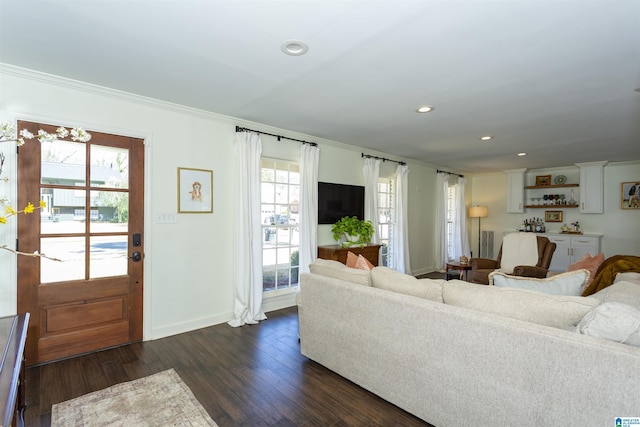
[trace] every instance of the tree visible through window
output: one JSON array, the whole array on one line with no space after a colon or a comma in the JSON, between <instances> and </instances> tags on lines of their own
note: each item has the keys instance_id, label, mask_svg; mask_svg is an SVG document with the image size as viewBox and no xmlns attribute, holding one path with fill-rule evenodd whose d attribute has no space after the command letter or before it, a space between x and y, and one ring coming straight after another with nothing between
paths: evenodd
<instances>
[{"instance_id":1,"label":"tree visible through window","mask_svg":"<svg viewBox=\"0 0 640 427\"><path fill-rule=\"evenodd\" d=\"M394 205L394 195L395 187L393 178L379 178L378 189L378 210L379 214L378 235L379 242L382 246L381 251L380 265L386 266L390 266L392 261L392 252L391 248L394 229L395 214Z\"/></svg>"},{"instance_id":2,"label":"tree visible through window","mask_svg":"<svg viewBox=\"0 0 640 427\"><path fill-rule=\"evenodd\" d=\"M298 164L281 160L263 158L261 162L261 212L263 248L263 291L273 291L291 288L298 285L299 268L299 211L300 177Z\"/></svg>"}]
</instances>

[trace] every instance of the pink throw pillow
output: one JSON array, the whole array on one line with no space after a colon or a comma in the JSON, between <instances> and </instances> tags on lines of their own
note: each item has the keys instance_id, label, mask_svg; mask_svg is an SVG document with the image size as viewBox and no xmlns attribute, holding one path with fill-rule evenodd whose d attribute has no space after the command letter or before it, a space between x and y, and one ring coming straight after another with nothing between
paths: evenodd
<instances>
[{"instance_id":1,"label":"pink throw pillow","mask_svg":"<svg viewBox=\"0 0 640 427\"><path fill-rule=\"evenodd\" d=\"M568 271L573 271L581 269L585 269L589 271L590 274L588 279L585 284L585 287L589 285L594 279L597 271L600 266L605 260L604 253L600 253L595 256L591 256L588 252L582 259L573 264L568 267Z\"/></svg>"},{"instance_id":2,"label":"pink throw pillow","mask_svg":"<svg viewBox=\"0 0 640 427\"><path fill-rule=\"evenodd\" d=\"M347 267L360 269L369 271L374 268L373 264L360 254L356 256L355 254L348 250L347 255L347 259L346 263Z\"/></svg>"},{"instance_id":3,"label":"pink throw pillow","mask_svg":"<svg viewBox=\"0 0 640 427\"><path fill-rule=\"evenodd\" d=\"M372 263L360 254L358 257L356 264L356 268L369 271L373 269L374 267Z\"/></svg>"}]
</instances>

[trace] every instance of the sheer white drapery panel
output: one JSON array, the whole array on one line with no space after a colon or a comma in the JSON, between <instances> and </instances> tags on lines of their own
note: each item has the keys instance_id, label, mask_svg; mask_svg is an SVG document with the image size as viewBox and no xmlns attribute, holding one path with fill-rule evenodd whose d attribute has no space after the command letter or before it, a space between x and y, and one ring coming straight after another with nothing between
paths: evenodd
<instances>
[{"instance_id":1,"label":"sheer white drapery panel","mask_svg":"<svg viewBox=\"0 0 640 427\"><path fill-rule=\"evenodd\" d=\"M454 249L454 260L458 261L462 255L470 257L470 247L467 227L465 201L465 195L466 179L463 177L458 177L457 182L455 202L454 239L453 245Z\"/></svg>"},{"instance_id":2,"label":"sheer white drapery panel","mask_svg":"<svg viewBox=\"0 0 640 427\"><path fill-rule=\"evenodd\" d=\"M396 170L396 182L395 209L396 217L394 227L392 248L394 252L391 258L394 264L392 268L407 274L411 274L408 238L408 223L407 219L408 205L408 179L409 169L407 165L399 164Z\"/></svg>"},{"instance_id":3,"label":"sheer white drapery panel","mask_svg":"<svg viewBox=\"0 0 640 427\"><path fill-rule=\"evenodd\" d=\"M448 259L447 240L447 217L448 195L448 174L442 173L437 173L436 218L436 246L435 254L436 258L435 263L435 267L439 270L445 270Z\"/></svg>"},{"instance_id":4,"label":"sheer white drapery panel","mask_svg":"<svg viewBox=\"0 0 640 427\"><path fill-rule=\"evenodd\" d=\"M236 327L246 324L255 324L266 318L262 308L262 234L260 210L260 181L262 142L259 134L247 132L236 132L235 150L235 181L234 208L235 212L234 237L234 318L227 323L231 326Z\"/></svg>"},{"instance_id":5,"label":"sheer white drapery panel","mask_svg":"<svg viewBox=\"0 0 640 427\"><path fill-rule=\"evenodd\" d=\"M378 193L378 186L380 166L381 160L373 158L365 158L364 161L363 169L365 192L364 220L370 220L375 231L370 242L374 244L379 243L378 230L379 230Z\"/></svg>"},{"instance_id":6,"label":"sheer white drapery panel","mask_svg":"<svg viewBox=\"0 0 640 427\"><path fill-rule=\"evenodd\" d=\"M319 147L308 144L302 144L300 158L300 173L301 177L300 202L300 236L299 259L299 273L309 272L309 264L313 262L317 257L317 237L318 215L318 179Z\"/></svg>"}]
</instances>

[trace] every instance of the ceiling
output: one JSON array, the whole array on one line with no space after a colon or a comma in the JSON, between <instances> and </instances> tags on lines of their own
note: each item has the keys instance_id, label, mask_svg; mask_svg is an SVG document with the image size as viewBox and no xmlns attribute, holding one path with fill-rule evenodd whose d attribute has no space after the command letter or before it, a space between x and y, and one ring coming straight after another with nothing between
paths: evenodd
<instances>
[{"instance_id":1,"label":"ceiling","mask_svg":"<svg viewBox=\"0 0 640 427\"><path fill-rule=\"evenodd\" d=\"M477 0L371 1L234 1L0 0L0 62L6 63L318 137L474 174L521 167L534 168L569 166L577 162L640 160L640 1ZM302 40L310 47L304 56L287 56L279 48L288 39ZM429 114L417 114L416 108L426 103L436 108ZM478 139L487 134L495 137L487 143Z\"/></svg>"}]
</instances>

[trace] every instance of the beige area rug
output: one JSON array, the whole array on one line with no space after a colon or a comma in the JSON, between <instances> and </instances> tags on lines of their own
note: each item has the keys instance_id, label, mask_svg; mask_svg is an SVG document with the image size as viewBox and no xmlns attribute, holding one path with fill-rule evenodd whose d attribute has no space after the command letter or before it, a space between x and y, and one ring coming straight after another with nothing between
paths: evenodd
<instances>
[{"instance_id":1,"label":"beige area rug","mask_svg":"<svg viewBox=\"0 0 640 427\"><path fill-rule=\"evenodd\" d=\"M153 375L129 382L123 383L67 401L52 406L51 427L106 426L192 426L218 426L207 413L188 387L173 369L170 369Z\"/></svg>"}]
</instances>

